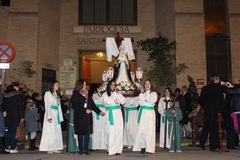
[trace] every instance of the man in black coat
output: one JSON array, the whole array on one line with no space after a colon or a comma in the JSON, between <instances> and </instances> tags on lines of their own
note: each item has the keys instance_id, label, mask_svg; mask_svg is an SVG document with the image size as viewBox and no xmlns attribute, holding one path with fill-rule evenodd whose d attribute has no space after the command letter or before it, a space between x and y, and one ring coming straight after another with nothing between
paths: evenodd
<instances>
[{"instance_id":1,"label":"man in black coat","mask_svg":"<svg viewBox=\"0 0 240 160\"><path fill-rule=\"evenodd\" d=\"M225 103L222 89L219 76L216 74L212 74L209 79L210 83L206 86L203 87L199 98L199 103L202 108L204 112L204 126L201 134L200 141L200 146L204 151L205 149L204 147L209 133L210 135L210 151L215 151L217 147L218 143L218 123L217 119L218 117L218 113L221 109Z\"/></svg>"},{"instance_id":2,"label":"man in black coat","mask_svg":"<svg viewBox=\"0 0 240 160\"><path fill-rule=\"evenodd\" d=\"M183 119L182 121L183 125L187 125L189 120L188 116L192 111L192 100L191 95L188 91L188 90L187 86L182 86L182 94L184 98L185 102L185 108L183 112Z\"/></svg>"},{"instance_id":3,"label":"man in black coat","mask_svg":"<svg viewBox=\"0 0 240 160\"><path fill-rule=\"evenodd\" d=\"M182 94L179 93L181 92L180 88L176 88L174 94L174 96L175 100L179 101L179 107L182 112L182 114L185 113L186 104L185 99Z\"/></svg>"}]
</instances>

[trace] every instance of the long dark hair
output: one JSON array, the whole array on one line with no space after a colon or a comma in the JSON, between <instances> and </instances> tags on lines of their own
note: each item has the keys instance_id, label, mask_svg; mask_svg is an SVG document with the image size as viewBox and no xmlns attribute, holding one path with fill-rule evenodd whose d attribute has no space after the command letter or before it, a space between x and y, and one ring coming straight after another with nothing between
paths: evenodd
<instances>
[{"instance_id":1,"label":"long dark hair","mask_svg":"<svg viewBox=\"0 0 240 160\"><path fill-rule=\"evenodd\" d=\"M112 91L111 88L112 81L113 82L116 84L115 81L111 80L107 83L107 89L106 87L107 94L110 98L111 94Z\"/></svg>"},{"instance_id":2,"label":"long dark hair","mask_svg":"<svg viewBox=\"0 0 240 160\"><path fill-rule=\"evenodd\" d=\"M17 90L13 87L18 87L21 85L17 82L12 82L8 87L7 85L6 93L12 92Z\"/></svg>"},{"instance_id":3,"label":"long dark hair","mask_svg":"<svg viewBox=\"0 0 240 160\"><path fill-rule=\"evenodd\" d=\"M52 82L51 83L49 87L49 90L53 96L54 92L54 86L56 83L60 83L56 80ZM56 92L56 93L59 98L60 98L60 93L58 89Z\"/></svg>"},{"instance_id":4,"label":"long dark hair","mask_svg":"<svg viewBox=\"0 0 240 160\"><path fill-rule=\"evenodd\" d=\"M150 79L146 79L144 82L144 83L143 87L145 91L145 82L148 81L149 81L151 85L150 91L151 93L154 89L153 85Z\"/></svg>"},{"instance_id":5,"label":"long dark hair","mask_svg":"<svg viewBox=\"0 0 240 160\"><path fill-rule=\"evenodd\" d=\"M76 81L75 85L74 90L82 90L84 81L84 79L80 79Z\"/></svg>"}]
</instances>

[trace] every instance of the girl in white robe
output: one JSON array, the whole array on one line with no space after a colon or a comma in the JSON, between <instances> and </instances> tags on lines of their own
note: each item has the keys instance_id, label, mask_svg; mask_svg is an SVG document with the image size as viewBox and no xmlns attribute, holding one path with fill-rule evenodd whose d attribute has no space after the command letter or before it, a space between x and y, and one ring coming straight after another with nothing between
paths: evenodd
<instances>
[{"instance_id":1,"label":"girl in white robe","mask_svg":"<svg viewBox=\"0 0 240 160\"><path fill-rule=\"evenodd\" d=\"M138 123L137 124L138 112L137 108L138 106L138 97L126 97L126 104L124 105L125 109L125 118L124 135L124 145L128 145L128 149L131 149L133 145L135 140Z\"/></svg>"},{"instance_id":2,"label":"girl in white robe","mask_svg":"<svg viewBox=\"0 0 240 160\"><path fill-rule=\"evenodd\" d=\"M155 153L155 147L156 133L155 135L156 129L156 117L155 113L154 106L157 100L158 96L156 92L152 91L152 84L150 80L146 80L144 84L144 88L140 94L139 96L139 100L138 102L140 106L138 117L138 129L133 147L133 151L141 151L141 154L148 153Z\"/></svg>"},{"instance_id":3,"label":"girl in white robe","mask_svg":"<svg viewBox=\"0 0 240 160\"><path fill-rule=\"evenodd\" d=\"M164 97L161 97L159 101L158 108L158 112L159 112L161 116L160 123L160 132L159 147L164 148L164 147L169 148L170 148L169 138L168 134L168 122L169 123L166 119L165 115L166 111L169 107L170 109L170 103L171 99L170 94L171 96L171 90L170 88L166 88L164 91ZM164 146L165 136L165 129L166 131L166 146ZM165 128L165 124L166 122L167 124L166 124L167 128ZM167 104L167 109L166 108L166 102Z\"/></svg>"},{"instance_id":4,"label":"girl in white robe","mask_svg":"<svg viewBox=\"0 0 240 160\"><path fill-rule=\"evenodd\" d=\"M63 148L63 143L61 125L62 120L63 122L63 117L62 113L60 100L59 95L57 92L59 88L59 83L55 80L50 86L50 90L46 92L44 96L45 108L44 122L43 124L42 135L40 145L40 151L47 151L49 155L50 154L56 153L60 153Z\"/></svg>"},{"instance_id":5,"label":"girl in white robe","mask_svg":"<svg viewBox=\"0 0 240 160\"><path fill-rule=\"evenodd\" d=\"M92 143L92 148L93 150L102 149L107 149L105 137L105 127L106 117L104 116L102 117L97 114L94 112L92 113L93 119L93 126ZM105 113L106 111L106 109L104 107L102 96L99 90L98 91L98 92L94 94L93 95L93 100L96 105L101 111Z\"/></svg>"},{"instance_id":6,"label":"girl in white robe","mask_svg":"<svg viewBox=\"0 0 240 160\"><path fill-rule=\"evenodd\" d=\"M106 108L107 112L106 111L107 119L105 124L106 130L106 138L108 154L111 155L119 155L122 153L123 145L123 118L120 104L125 104L126 100L122 94L117 91L116 90L116 83L113 81L109 81L107 85L107 91L102 95L104 104Z\"/></svg>"}]
</instances>

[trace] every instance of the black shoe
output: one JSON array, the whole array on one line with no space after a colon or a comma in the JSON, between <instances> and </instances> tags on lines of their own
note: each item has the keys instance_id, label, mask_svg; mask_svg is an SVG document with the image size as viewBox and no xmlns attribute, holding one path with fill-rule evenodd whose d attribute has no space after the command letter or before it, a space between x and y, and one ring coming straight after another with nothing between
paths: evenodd
<instances>
[{"instance_id":1,"label":"black shoe","mask_svg":"<svg viewBox=\"0 0 240 160\"><path fill-rule=\"evenodd\" d=\"M10 154L10 152L8 152L3 149L3 150L0 151L0 154Z\"/></svg>"},{"instance_id":2,"label":"black shoe","mask_svg":"<svg viewBox=\"0 0 240 160\"><path fill-rule=\"evenodd\" d=\"M145 148L142 148L141 150L141 154L145 154Z\"/></svg>"},{"instance_id":3,"label":"black shoe","mask_svg":"<svg viewBox=\"0 0 240 160\"><path fill-rule=\"evenodd\" d=\"M79 155L82 155L84 153L81 151L79 151Z\"/></svg>"},{"instance_id":4,"label":"black shoe","mask_svg":"<svg viewBox=\"0 0 240 160\"><path fill-rule=\"evenodd\" d=\"M233 146L227 146L227 149L235 149L233 150L237 149Z\"/></svg>"},{"instance_id":5,"label":"black shoe","mask_svg":"<svg viewBox=\"0 0 240 160\"><path fill-rule=\"evenodd\" d=\"M120 153L116 153L115 155L120 155Z\"/></svg>"},{"instance_id":6,"label":"black shoe","mask_svg":"<svg viewBox=\"0 0 240 160\"><path fill-rule=\"evenodd\" d=\"M91 154L87 151L83 152L84 155L89 155Z\"/></svg>"},{"instance_id":7,"label":"black shoe","mask_svg":"<svg viewBox=\"0 0 240 160\"><path fill-rule=\"evenodd\" d=\"M205 147L203 146L198 146L203 150L205 150Z\"/></svg>"},{"instance_id":8,"label":"black shoe","mask_svg":"<svg viewBox=\"0 0 240 160\"><path fill-rule=\"evenodd\" d=\"M34 148L30 148L27 150L32 151L37 150Z\"/></svg>"},{"instance_id":9,"label":"black shoe","mask_svg":"<svg viewBox=\"0 0 240 160\"><path fill-rule=\"evenodd\" d=\"M220 151L216 148L213 148L209 150L212 152L216 152Z\"/></svg>"}]
</instances>

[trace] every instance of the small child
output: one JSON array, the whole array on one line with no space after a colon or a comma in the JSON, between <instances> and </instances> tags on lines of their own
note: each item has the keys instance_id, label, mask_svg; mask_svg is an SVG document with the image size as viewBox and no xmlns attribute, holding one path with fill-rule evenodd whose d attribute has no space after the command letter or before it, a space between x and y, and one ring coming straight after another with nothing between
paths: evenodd
<instances>
[{"instance_id":1,"label":"small child","mask_svg":"<svg viewBox=\"0 0 240 160\"><path fill-rule=\"evenodd\" d=\"M38 110L37 110L35 101L30 100L26 105L25 116L25 129L29 138L29 148L28 150L30 151L38 149L39 148L35 146L35 144L37 132L39 129L39 125L38 123L40 116L38 113Z\"/></svg>"},{"instance_id":2,"label":"small child","mask_svg":"<svg viewBox=\"0 0 240 160\"><path fill-rule=\"evenodd\" d=\"M170 102L170 106L171 106L166 112L166 118L167 118L169 122L168 127L168 133L170 141L170 151L168 152L181 152L181 127L179 123L179 121L181 121L183 117L182 115L182 111L179 108L178 101L174 101L176 102ZM174 126L174 124L176 129L175 131ZM175 145L176 143L176 147Z\"/></svg>"}]
</instances>

